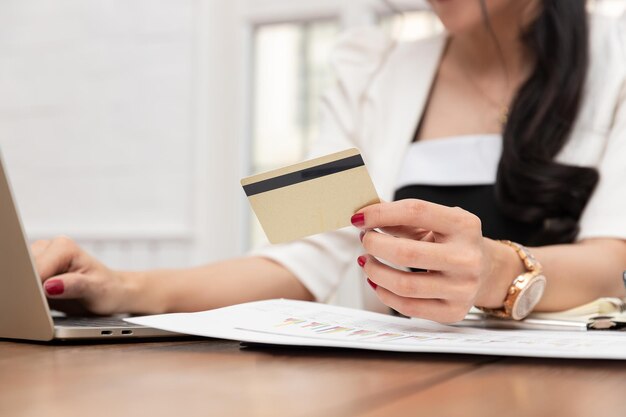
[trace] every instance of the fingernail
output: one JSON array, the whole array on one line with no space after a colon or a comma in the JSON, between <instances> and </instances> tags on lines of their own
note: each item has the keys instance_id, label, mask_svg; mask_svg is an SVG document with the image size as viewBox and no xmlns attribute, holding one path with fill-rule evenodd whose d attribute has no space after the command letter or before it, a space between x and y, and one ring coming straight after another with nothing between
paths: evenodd
<instances>
[{"instance_id":1,"label":"fingernail","mask_svg":"<svg viewBox=\"0 0 626 417\"><path fill-rule=\"evenodd\" d=\"M371 286L373 290L376 290L378 285L370 280L371 279L367 278L367 281L370 286Z\"/></svg>"},{"instance_id":2,"label":"fingernail","mask_svg":"<svg viewBox=\"0 0 626 417\"><path fill-rule=\"evenodd\" d=\"M365 264L367 260L368 259L364 256L359 256L357 259L358 264L360 267L364 267Z\"/></svg>"},{"instance_id":3,"label":"fingernail","mask_svg":"<svg viewBox=\"0 0 626 417\"><path fill-rule=\"evenodd\" d=\"M63 293L64 291L64 285L62 281L60 280L49 280L44 283L44 287L46 291L49 295L59 295Z\"/></svg>"},{"instance_id":4,"label":"fingernail","mask_svg":"<svg viewBox=\"0 0 626 417\"><path fill-rule=\"evenodd\" d=\"M365 231L361 231L359 237L360 241L363 242L363 239L366 232Z\"/></svg>"},{"instance_id":5,"label":"fingernail","mask_svg":"<svg viewBox=\"0 0 626 417\"><path fill-rule=\"evenodd\" d=\"M358 214L354 214L351 218L351 223L355 226L359 227L364 225L364 214L362 213L356 213Z\"/></svg>"}]
</instances>

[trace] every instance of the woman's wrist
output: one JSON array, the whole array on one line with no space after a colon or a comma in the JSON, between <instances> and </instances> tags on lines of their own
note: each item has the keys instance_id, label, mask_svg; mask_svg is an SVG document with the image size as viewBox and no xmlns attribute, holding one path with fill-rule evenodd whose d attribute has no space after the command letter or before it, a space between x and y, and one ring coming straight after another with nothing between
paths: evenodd
<instances>
[{"instance_id":1,"label":"woman's wrist","mask_svg":"<svg viewBox=\"0 0 626 417\"><path fill-rule=\"evenodd\" d=\"M165 301L150 291L148 272L144 271L115 271L114 273L117 275L121 284L121 291L119 311L125 313L152 314L162 313L166 310Z\"/></svg>"},{"instance_id":2,"label":"woman's wrist","mask_svg":"<svg viewBox=\"0 0 626 417\"><path fill-rule=\"evenodd\" d=\"M491 260L491 267L487 272L482 290L480 291L476 300L475 305L490 308L499 308L503 306L503 302L512 283L517 276L525 272L524 267L519 257L512 248L497 241L483 237L487 253Z\"/></svg>"}]
</instances>

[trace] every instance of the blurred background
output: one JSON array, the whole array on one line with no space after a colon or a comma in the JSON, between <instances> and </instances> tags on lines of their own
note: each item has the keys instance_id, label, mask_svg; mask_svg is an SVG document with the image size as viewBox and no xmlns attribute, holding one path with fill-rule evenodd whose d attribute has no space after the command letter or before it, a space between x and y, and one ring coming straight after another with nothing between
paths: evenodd
<instances>
[{"instance_id":1,"label":"blurred background","mask_svg":"<svg viewBox=\"0 0 626 417\"><path fill-rule=\"evenodd\" d=\"M242 254L252 247L264 244L264 237L238 183L241 177L301 160L317 134L318 98L334 81L327 60L336 37L348 27L379 25L392 37L409 40L431 35L443 29L423 0L393 0L394 11L378 0L2 0L0 4L0 151L7 166L28 237L33 240L66 234L114 268L134 269L187 266ZM626 11L626 0L596 0L589 5L599 13L618 15Z\"/></svg>"}]
</instances>

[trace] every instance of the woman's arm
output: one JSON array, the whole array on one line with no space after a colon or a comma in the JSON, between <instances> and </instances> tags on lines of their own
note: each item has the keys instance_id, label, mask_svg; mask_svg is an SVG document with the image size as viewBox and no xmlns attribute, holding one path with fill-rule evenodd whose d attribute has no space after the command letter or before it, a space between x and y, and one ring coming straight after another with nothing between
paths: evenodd
<instances>
[{"instance_id":1,"label":"woman's arm","mask_svg":"<svg viewBox=\"0 0 626 417\"><path fill-rule=\"evenodd\" d=\"M246 257L219 262L194 268L175 270L158 270L143 272L120 272L111 270L83 250L69 238L61 237L50 241L36 241L32 247L36 268L43 282L44 289L53 306L72 300L78 301L83 307L95 314L132 313L152 314L179 311L196 311L220 307L236 303L271 298L287 298L309 300L313 298L311 294L291 272L277 263L261 257ZM67 303L59 309L68 309Z\"/></svg>"},{"instance_id":2,"label":"woman's arm","mask_svg":"<svg viewBox=\"0 0 626 417\"><path fill-rule=\"evenodd\" d=\"M189 269L169 270L157 270L145 272L130 272L122 273L132 289L126 293L125 305L120 310L133 313L140 312L153 314L167 312L200 311L256 300L278 298L312 300L313 296L295 276L280 264L262 257L242 257Z\"/></svg>"}]
</instances>

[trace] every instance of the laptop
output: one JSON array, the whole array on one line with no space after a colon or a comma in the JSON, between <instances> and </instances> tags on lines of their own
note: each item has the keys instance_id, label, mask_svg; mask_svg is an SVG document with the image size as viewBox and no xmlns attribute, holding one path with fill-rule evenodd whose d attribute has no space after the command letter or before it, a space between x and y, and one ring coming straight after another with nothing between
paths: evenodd
<instances>
[{"instance_id":1,"label":"laptop","mask_svg":"<svg viewBox=\"0 0 626 417\"><path fill-rule=\"evenodd\" d=\"M127 323L118 317L52 317L42 283L36 271L30 250L14 200L6 171L0 154L0 338L18 339L40 341L90 339L124 339L135 338L180 337L179 334Z\"/></svg>"}]
</instances>

